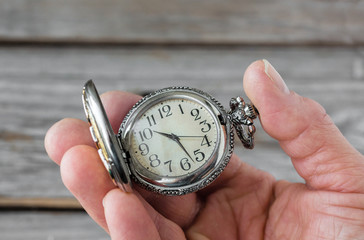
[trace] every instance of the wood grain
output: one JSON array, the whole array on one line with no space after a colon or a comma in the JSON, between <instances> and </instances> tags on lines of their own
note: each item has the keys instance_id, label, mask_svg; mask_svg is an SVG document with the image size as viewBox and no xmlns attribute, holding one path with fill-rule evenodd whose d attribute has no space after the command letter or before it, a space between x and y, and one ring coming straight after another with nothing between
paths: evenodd
<instances>
[{"instance_id":1,"label":"wood grain","mask_svg":"<svg viewBox=\"0 0 364 240\"><path fill-rule=\"evenodd\" d=\"M82 212L24 212L19 211L15 212L1 212L0 217L0 240L16 240L20 239L35 240L56 240L60 239L65 240L106 240L110 238L106 232L93 222L87 214Z\"/></svg>"},{"instance_id":2,"label":"wood grain","mask_svg":"<svg viewBox=\"0 0 364 240\"><path fill-rule=\"evenodd\" d=\"M0 209L4 210L7 209L19 210L20 209L27 210L32 209L36 209L40 210L45 209L56 210L58 209L63 210L67 209L68 210L83 210L83 208L76 199L72 198L49 198L51 197L45 198L24 198L26 197L18 198L0 197Z\"/></svg>"},{"instance_id":3,"label":"wood grain","mask_svg":"<svg viewBox=\"0 0 364 240\"><path fill-rule=\"evenodd\" d=\"M95 80L100 92L117 89L139 93L173 85L185 85L202 89L215 96L227 107L230 97L243 94L242 77L245 69L254 59L267 58L281 73L290 88L305 96L315 99L323 105L347 138L359 151L364 152L363 124L364 114L363 106L364 100L364 52L362 48L341 48L333 47L323 48L301 47L224 47L220 48L168 47L115 47L0 47L0 195L8 197L52 197L71 197L70 193L66 190L61 181L58 167L47 157L43 145L43 138L48 128L57 121L65 117L72 117L85 119L81 103L81 92L84 82L91 78ZM253 151L242 150L238 146L236 150L243 160L271 173L278 178L296 181L300 181L289 160L281 151L277 143L264 133L258 125L257 144Z\"/></svg>"},{"instance_id":4,"label":"wood grain","mask_svg":"<svg viewBox=\"0 0 364 240\"><path fill-rule=\"evenodd\" d=\"M308 0L304 1L290 0L253 1L255 0L237 1L231 0L223 1L215 0L211 1L173 0L168 1L156 0L152 2L147 0L122 0L118 1L112 0L99 1L95 0L43 0L39 1L19 0L1 0L0 5L0 41L7 42L50 42L73 43L77 42L106 43L140 43L151 44L155 43L184 44L275 44L283 45L312 44L326 45L330 44L355 45L364 43L364 0L352 0L344 1L336 0L326 1Z\"/></svg>"}]
</instances>

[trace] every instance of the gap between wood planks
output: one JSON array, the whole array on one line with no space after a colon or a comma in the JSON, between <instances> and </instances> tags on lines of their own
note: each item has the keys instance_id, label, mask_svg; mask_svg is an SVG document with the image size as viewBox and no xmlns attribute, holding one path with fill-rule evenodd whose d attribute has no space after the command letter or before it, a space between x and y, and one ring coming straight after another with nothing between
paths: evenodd
<instances>
[{"instance_id":1,"label":"gap between wood planks","mask_svg":"<svg viewBox=\"0 0 364 240\"><path fill-rule=\"evenodd\" d=\"M305 40L292 42L280 41L242 41L226 40L222 41L218 40L201 41L187 40L166 40L144 39L125 40L119 39L96 39L96 40L84 38L68 38L64 39L48 38L28 38L26 39L22 38L4 37L0 36L0 46L57 46L92 47L96 46L109 47L118 47L116 46L125 47L171 47L176 48L181 47L204 48L217 47L222 48L245 47L360 47L364 46L364 40L357 40L348 42L337 40L328 41L318 40Z\"/></svg>"},{"instance_id":2,"label":"gap between wood planks","mask_svg":"<svg viewBox=\"0 0 364 240\"><path fill-rule=\"evenodd\" d=\"M29 210L50 210L57 211L57 210L61 211L65 210L70 211L84 211L83 207L79 203L75 198L17 198L1 197L0 195L0 211L7 211L22 210L20 211Z\"/></svg>"}]
</instances>

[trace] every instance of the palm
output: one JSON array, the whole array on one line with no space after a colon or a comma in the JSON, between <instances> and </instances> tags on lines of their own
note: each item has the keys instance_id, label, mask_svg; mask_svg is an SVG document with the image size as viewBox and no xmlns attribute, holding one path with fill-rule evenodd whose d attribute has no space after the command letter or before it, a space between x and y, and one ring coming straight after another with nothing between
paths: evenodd
<instances>
[{"instance_id":1,"label":"palm","mask_svg":"<svg viewBox=\"0 0 364 240\"><path fill-rule=\"evenodd\" d=\"M317 191L309 190L304 184L289 184L286 189L279 193L274 203L271 208L265 232L267 239L363 239L364 234L363 195L344 193L346 194L323 191Z\"/></svg>"},{"instance_id":2,"label":"palm","mask_svg":"<svg viewBox=\"0 0 364 240\"><path fill-rule=\"evenodd\" d=\"M200 237L204 236L208 239L238 239L248 235L252 239L261 239L263 235L268 212L272 198L272 192L274 184L274 180L272 176L243 163L239 163L237 158L233 158L230 164L220 179L209 188L203 192L198 194L203 201L203 206L190 227L188 228L187 235L190 239L205 239Z\"/></svg>"},{"instance_id":3,"label":"palm","mask_svg":"<svg viewBox=\"0 0 364 240\"><path fill-rule=\"evenodd\" d=\"M361 239L364 235L364 221L363 214L364 203L360 203L364 196L347 194L343 196L342 194L323 191L313 191L308 189L306 185L297 183L275 182L269 174L258 171L259 176L250 176L255 184L251 185L247 182L240 185L235 185L236 189L228 187L210 194L205 200L206 205L199 213L195 222L189 228L186 235L193 239L315 239ZM238 175L235 181L246 180L246 176L240 179ZM358 201L359 205L353 204ZM255 177L260 179L253 179Z\"/></svg>"},{"instance_id":4,"label":"palm","mask_svg":"<svg viewBox=\"0 0 364 240\"><path fill-rule=\"evenodd\" d=\"M291 183L284 181L275 181L271 175L256 169L243 163L239 163L237 158L233 157L232 161L220 179L210 187L196 194L180 198L161 199L156 195L142 191L142 195L158 210L166 217L173 221L166 224L176 224L184 230L188 239L357 239L364 235L364 221L362 209L364 209L363 196L358 194L340 193L325 191L310 190L306 185L298 183ZM184 235L181 230L179 235L174 235L175 239L184 239ZM199 211L192 211L196 206Z\"/></svg>"}]
</instances>

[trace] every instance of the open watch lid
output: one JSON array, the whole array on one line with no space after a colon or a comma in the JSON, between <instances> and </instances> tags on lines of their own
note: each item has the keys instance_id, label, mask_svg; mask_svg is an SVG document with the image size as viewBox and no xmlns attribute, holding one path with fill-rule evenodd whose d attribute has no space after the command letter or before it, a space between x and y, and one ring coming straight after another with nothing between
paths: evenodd
<instances>
[{"instance_id":1,"label":"open watch lid","mask_svg":"<svg viewBox=\"0 0 364 240\"><path fill-rule=\"evenodd\" d=\"M98 149L99 155L106 168L114 182L117 186L127 192L132 192L129 166L126 163L126 157L121 145L117 137L114 133L103 106L96 88L92 80L88 80L84 86L82 99L86 116L90 124L90 129L91 135Z\"/></svg>"}]
</instances>

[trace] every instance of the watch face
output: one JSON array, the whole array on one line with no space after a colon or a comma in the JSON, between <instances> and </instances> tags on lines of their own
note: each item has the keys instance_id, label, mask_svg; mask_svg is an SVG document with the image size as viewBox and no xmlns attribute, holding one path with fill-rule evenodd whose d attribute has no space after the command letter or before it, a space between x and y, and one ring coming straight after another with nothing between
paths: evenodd
<instances>
[{"instance_id":1,"label":"watch face","mask_svg":"<svg viewBox=\"0 0 364 240\"><path fill-rule=\"evenodd\" d=\"M164 89L145 98L134 107L123 122L119 134L120 139L130 158L130 168L137 181L154 190L175 191L179 194L193 191L208 183L216 177L213 173L221 172L230 157L229 147L233 145L230 141L230 132L225 123L220 122L225 116L222 108L215 103L212 98L190 89Z\"/></svg>"},{"instance_id":2,"label":"watch face","mask_svg":"<svg viewBox=\"0 0 364 240\"><path fill-rule=\"evenodd\" d=\"M148 171L162 177L177 177L191 174L203 166L210 159L214 152L219 134L216 124L216 119L211 112L206 109L201 103L192 100L181 98L171 98L160 102L152 106L137 119L133 128L131 139L131 147L129 151L133 158Z\"/></svg>"}]
</instances>

